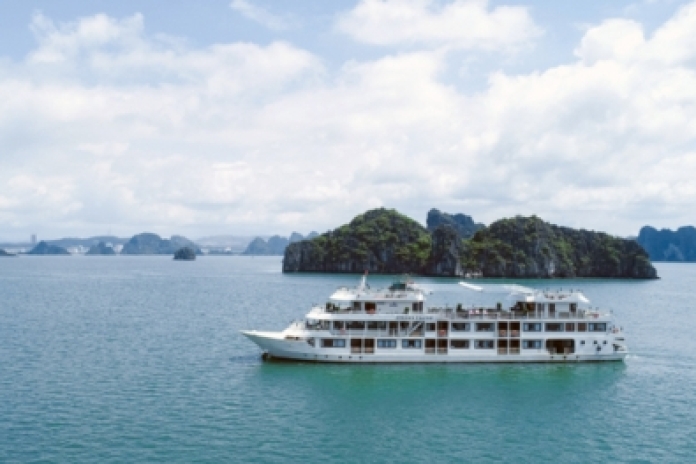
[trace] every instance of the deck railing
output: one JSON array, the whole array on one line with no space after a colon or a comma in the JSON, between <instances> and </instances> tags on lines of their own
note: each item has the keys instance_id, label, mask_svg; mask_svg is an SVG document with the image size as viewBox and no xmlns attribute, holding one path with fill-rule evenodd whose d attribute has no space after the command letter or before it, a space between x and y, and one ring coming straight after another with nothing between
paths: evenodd
<instances>
[{"instance_id":1,"label":"deck railing","mask_svg":"<svg viewBox=\"0 0 696 464\"><path fill-rule=\"evenodd\" d=\"M407 311L387 308L376 311L367 311L350 309L344 310L328 310L322 307L316 306L310 310L310 314L361 315L369 317L377 316L381 314L400 315L415 315L426 314L440 319L457 320L504 320L508 321L525 320L542 320L551 319L558 320L581 319L589 320L608 317L610 314L597 311L580 310L573 312L564 311L548 312L541 312L499 311L494 309L456 310L449 308L429 308L426 312Z\"/></svg>"}]
</instances>

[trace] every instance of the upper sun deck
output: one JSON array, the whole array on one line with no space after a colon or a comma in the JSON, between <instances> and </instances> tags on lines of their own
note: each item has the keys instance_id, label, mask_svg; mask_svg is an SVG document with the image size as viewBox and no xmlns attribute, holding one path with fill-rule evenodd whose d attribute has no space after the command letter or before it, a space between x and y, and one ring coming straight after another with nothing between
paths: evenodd
<instances>
[{"instance_id":1,"label":"upper sun deck","mask_svg":"<svg viewBox=\"0 0 696 464\"><path fill-rule=\"evenodd\" d=\"M390 302L398 304L403 303L424 302L426 293L412 282L408 281L396 282L386 289L371 289L367 284L364 276L359 286L351 288L349 287L340 287L329 297L332 302L338 303L338 307L348 307L352 308L355 303L373 302L382 304Z\"/></svg>"},{"instance_id":2,"label":"upper sun deck","mask_svg":"<svg viewBox=\"0 0 696 464\"><path fill-rule=\"evenodd\" d=\"M385 289L371 289L364 278L356 288L341 287L332 294L328 303L324 307L317 305L312 308L308 316L332 319L340 315L356 316L360 314L410 315L421 314L448 318L515 319L554 319L606 317L610 314L586 307L589 301L580 290L547 290L533 289L517 285L476 285L460 282L462 286L470 290L488 293L506 293L509 304L504 307L500 302L493 308L472 306L464 307L461 303L453 308L425 308L426 295L431 293L407 280L395 283Z\"/></svg>"}]
</instances>

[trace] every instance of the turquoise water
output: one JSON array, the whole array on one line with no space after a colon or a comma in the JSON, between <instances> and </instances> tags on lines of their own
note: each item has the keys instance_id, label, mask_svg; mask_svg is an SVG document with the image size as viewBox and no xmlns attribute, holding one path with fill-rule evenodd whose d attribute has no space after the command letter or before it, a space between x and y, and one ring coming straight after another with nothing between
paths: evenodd
<instances>
[{"instance_id":1,"label":"turquoise water","mask_svg":"<svg viewBox=\"0 0 696 464\"><path fill-rule=\"evenodd\" d=\"M25 257L0 260L0 462L431 462L435 461L516 462L690 462L696 449L695 337L694 316L696 265L658 264L661 280L642 282L593 280L552 282L534 281L528 285L581 288L599 306L613 309L634 353L625 363L570 365L414 365L360 366L261 362L257 348L237 333L242 327L281 329L315 302L323 302L336 286L356 283L357 276L281 275L279 258L205 257L191 263L151 257ZM491 299L450 285L439 285L433 303L449 304ZM449 280L427 279L431 283L453 283ZM387 280L374 277L373 286Z\"/></svg>"}]
</instances>

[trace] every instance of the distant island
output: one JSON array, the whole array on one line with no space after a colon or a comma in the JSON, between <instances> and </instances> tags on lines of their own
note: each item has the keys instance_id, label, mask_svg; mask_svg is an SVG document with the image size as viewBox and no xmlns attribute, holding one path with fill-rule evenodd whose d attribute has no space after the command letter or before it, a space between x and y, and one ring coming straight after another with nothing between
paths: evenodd
<instances>
[{"instance_id":1,"label":"distant island","mask_svg":"<svg viewBox=\"0 0 696 464\"><path fill-rule=\"evenodd\" d=\"M196 254L200 254L201 250L190 240L181 236L175 235L168 239L162 239L159 235L152 233L142 233L134 236L122 246L121 255L172 255L181 248L188 247L194 250Z\"/></svg>"},{"instance_id":2,"label":"distant island","mask_svg":"<svg viewBox=\"0 0 696 464\"><path fill-rule=\"evenodd\" d=\"M283 272L339 272L360 273L366 270L373 273L407 273L437 276L467 276L525 278L559 278L592 277L649 279L658 278L646 252L636 241L615 237L605 233L561 227L548 223L535 216L501 219L487 227L474 223L470 217L458 214L452 215L433 209L428 213L427 228L396 211L381 208L369 211L353 219L350 223L312 239L290 244L284 253Z\"/></svg>"},{"instance_id":3,"label":"distant island","mask_svg":"<svg viewBox=\"0 0 696 464\"><path fill-rule=\"evenodd\" d=\"M645 226L640 231L637 241L648 253L652 261L679 262L696 262L696 229L692 226L681 227L675 231L664 229L659 230L650 226Z\"/></svg>"},{"instance_id":4,"label":"distant island","mask_svg":"<svg viewBox=\"0 0 696 464\"><path fill-rule=\"evenodd\" d=\"M87 256L102 255L116 255L116 252L113 247L108 245L105 242L101 241L98 244L92 245L86 253Z\"/></svg>"},{"instance_id":5,"label":"distant island","mask_svg":"<svg viewBox=\"0 0 696 464\"><path fill-rule=\"evenodd\" d=\"M31 250L26 254L31 255L70 255L70 253L64 248L60 246L50 244L45 241L41 241Z\"/></svg>"},{"instance_id":6,"label":"distant island","mask_svg":"<svg viewBox=\"0 0 696 464\"><path fill-rule=\"evenodd\" d=\"M9 257L16 256L15 254L9 253L4 250L5 249L0 249L0 257Z\"/></svg>"},{"instance_id":7,"label":"distant island","mask_svg":"<svg viewBox=\"0 0 696 464\"><path fill-rule=\"evenodd\" d=\"M297 232L294 232L287 238L275 235L266 240L260 237L257 237L250 243L242 254L247 255L283 255L286 249L289 244L311 239L318 236L318 232L311 232L305 237L301 234Z\"/></svg>"},{"instance_id":8,"label":"distant island","mask_svg":"<svg viewBox=\"0 0 696 464\"><path fill-rule=\"evenodd\" d=\"M174 256L174 260L180 260L191 261L196 259L196 254L193 248L189 247L183 247L175 252Z\"/></svg>"}]
</instances>

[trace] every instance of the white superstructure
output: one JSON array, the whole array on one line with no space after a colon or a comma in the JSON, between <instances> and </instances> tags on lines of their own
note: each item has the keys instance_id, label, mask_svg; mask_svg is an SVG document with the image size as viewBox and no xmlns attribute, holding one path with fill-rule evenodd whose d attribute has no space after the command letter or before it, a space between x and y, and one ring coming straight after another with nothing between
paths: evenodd
<instances>
[{"instance_id":1,"label":"white superstructure","mask_svg":"<svg viewBox=\"0 0 696 464\"><path fill-rule=\"evenodd\" d=\"M537 290L515 285L496 286L509 294L512 305L504 309L500 303L494 308L473 307L431 308L425 307L426 291L407 280L395 283L387 289L371 290L364 277L359 287L337 289L326 305L313 307L302 321L294 322L282 332L245 331L241 332L258 345L268 357L308 361L372 363L385 362L545 362L621 361L629 354L622 330L614 324L612 314L587 308L589 302L582 292ZM496 291L491 286L473 285L462 282L462 286L474 291Z\"/></svg>"}]
</instances>

